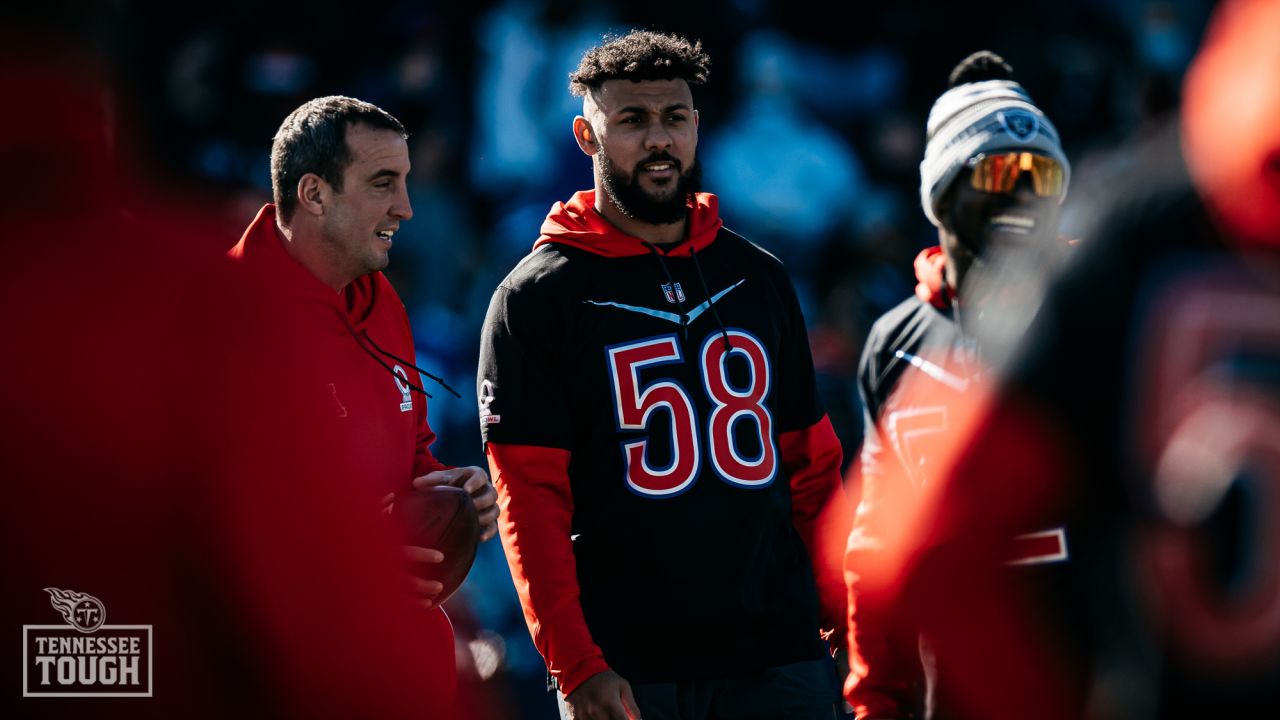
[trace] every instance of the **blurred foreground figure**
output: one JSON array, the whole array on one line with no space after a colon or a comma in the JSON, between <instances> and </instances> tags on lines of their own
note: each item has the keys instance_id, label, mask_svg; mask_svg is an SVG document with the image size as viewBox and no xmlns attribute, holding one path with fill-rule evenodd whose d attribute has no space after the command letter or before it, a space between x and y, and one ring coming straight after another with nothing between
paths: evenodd
<instances>
[{"instance_id":1,"label":"blurred foreground figure","mask_svg":"<svg viewBox=\"0 0 1280 720\"><path fill-rule=\"evenodd\" d=\"M202 207L154 199L122 170L128 163L113 155L109 86L86 71L102 61L53 37L7 37L0 78L23 108L0 118L0 158L9 170L0 209L4 255L0 290L7 340L0 369L7 382L0 456L8 493L0 508L5 597L3 628L14 641L4 675L16 683L25 676L24 695L8 694L4 717L449 717L453 654L430 645L421 614L404 591L399 550L373 497L344 463L327 451L335 437L333 399L310 392L323 379L308 366L294 329L297 309L254 291L232 277L222 253L230 243L205 229ZM16 639L24 625L56 625L76 638L103 638L113 625L150 625L152 634L137 676L107 674L99 653L61 661L46 643L19 656ZM77 690L119 691L123 680L144 682L150 698L24 697ZM90 595L100 604L63 619L46 588ZM72 619L106 621L95 631L72 628ZM79 670L71 684L63 667Z\"/></svg>"},{"instance_id":2,"label":"blurred foreground figure","mask_svg":"<svg viewBox=\"0 0 1280 720\"><path fill-rule=\"evenodd\" d=\"M1280 191L1280 42L1280 1L1248 0L1222 5L1186 80L1182 118L1135 149L1131 174L1085 226L1082 246L1056 282L985 407L973 410L950 458L953 468L923 502L905 506L902 529L883 554L893 559L862 578L918 618L938 656L959 658L947 680L955 716L990 718L1075 718L1271 717L1280 711L1280 486ZM1056 514L1068 517L1074 525L1071 584L1057 602L1045 603L1022 593L1005 574L975 572L1004 556L1022 526Z\"/></svg>"}]
</instances>

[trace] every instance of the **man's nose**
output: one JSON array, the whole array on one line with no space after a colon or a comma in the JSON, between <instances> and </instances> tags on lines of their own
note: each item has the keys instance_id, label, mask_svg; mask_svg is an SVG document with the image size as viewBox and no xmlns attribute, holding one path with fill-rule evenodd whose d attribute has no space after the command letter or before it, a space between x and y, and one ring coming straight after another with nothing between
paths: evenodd
<instances>
[{"instance_id":1,"label":"man's nose","mask_svg":"<svg viewBox=\"0 0 1280 720\"><path fill-rule=\"evenodd\" d=\"M662 122L652 123L646 136L646 142L645 147L649 150L664 150L670 147L672 143L672 135Z\"/></svg>"},{"instance_id":2,"label":"man's nose","mask_svg":"<svg viewBox=\"0 0 1280 720\"><path fill-rule=\"evenodd\" d=\"M402 220L408 220L412 218L413 212L406 188L402 187L397 195L390 211L391 215Z\"/></svg>"}]
</instances>

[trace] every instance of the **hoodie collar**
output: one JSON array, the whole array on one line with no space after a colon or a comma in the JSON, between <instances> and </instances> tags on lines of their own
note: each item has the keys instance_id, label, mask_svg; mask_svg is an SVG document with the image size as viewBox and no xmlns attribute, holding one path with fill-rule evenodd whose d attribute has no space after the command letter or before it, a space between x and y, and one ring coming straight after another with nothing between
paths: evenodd
<instances>
[{"instance_id":1,"label":"hoodie collar","mask_svg":"<svg viewBox=\"0 0 1280 720\"><path fill-rule=\"evenodd\" d=\"M360 329L372 314L373 307L378 297L380 284L386 282L378 272L359 277L338 293L326 285L290 255L276 223L276 205L269 203L262 207L239 241L226 255L237 262L264 282L294 297L331 306L340 312L355 328Z\"/></svg>"},{"instance_id":2,"label":"hoodie collar","mask_svg":"<svg viewBox=\"0 0 1280 720\"><path fill-rule=\"evenodd\" d=\"M939 245L921 250L914 262L915 274L918 282L915 288L915 294L921 300L940 310L945 310L950 308L955 297L955 291L947 285L945 278L945 268L946 254Z\"/></svg>"},{"instance_id":3,"label":"hoodie collar","mask_svg":"<svg viewBox=\"0 0 1280 720\"><path fill-rule=\"evenodd\" d=\"M552 206L541 228L541 235L534 245L534 249L548 243L558 243L574 247L607 257L628 257L651 254L650 250L643 240L624 233L606 220L595 209L595 190L587 190L576 192L567 203L559 202ZM697 193L691 203L685 240L662 250L668 256L688 256L693 252L702 250L713 242L723 224L718 214L718 197L709 193Z\"/></svg>"}]
</instances>

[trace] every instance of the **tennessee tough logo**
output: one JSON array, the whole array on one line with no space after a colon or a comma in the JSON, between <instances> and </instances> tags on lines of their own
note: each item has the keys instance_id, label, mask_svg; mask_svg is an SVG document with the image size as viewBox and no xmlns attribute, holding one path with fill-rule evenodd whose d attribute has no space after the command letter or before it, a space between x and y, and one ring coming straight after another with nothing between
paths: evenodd
<instances>
[{"instance_id":1,"label":"tennessee tough logo","mask_svg":"<svg viewBox=\"0 0 1280 720\"><path fill-rule=\"evenodd\" d=\"M105 603L90 594L56 588L45 588L52 605L67 623L63 625L23 625L23 696L29 697L152 697L152 625L106 625Z\"/></svg>"}]
</instances>

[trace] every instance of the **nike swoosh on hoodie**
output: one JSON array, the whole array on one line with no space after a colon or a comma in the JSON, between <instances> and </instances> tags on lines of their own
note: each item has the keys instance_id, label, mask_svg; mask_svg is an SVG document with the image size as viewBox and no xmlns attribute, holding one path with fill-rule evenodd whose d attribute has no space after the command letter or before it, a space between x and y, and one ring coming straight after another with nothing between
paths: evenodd
<instances>
[{"instance_id":1,"label":"nike swoosh on hoodie","mask_svg":"<svg viewBox=\"0 0 1280 720\"><path fill-rule=\"evenodd\" d=\"M583 303L599 306L608 306L639 313L678 324L682 323L679 314L633 305L609 301L599 301L587 300ZM719 301L725 295L745 282L745 278L720 291L707 300L692 309L688 314L688 323L691 324L715 302Z\"/></svg>"}]
</instances>

